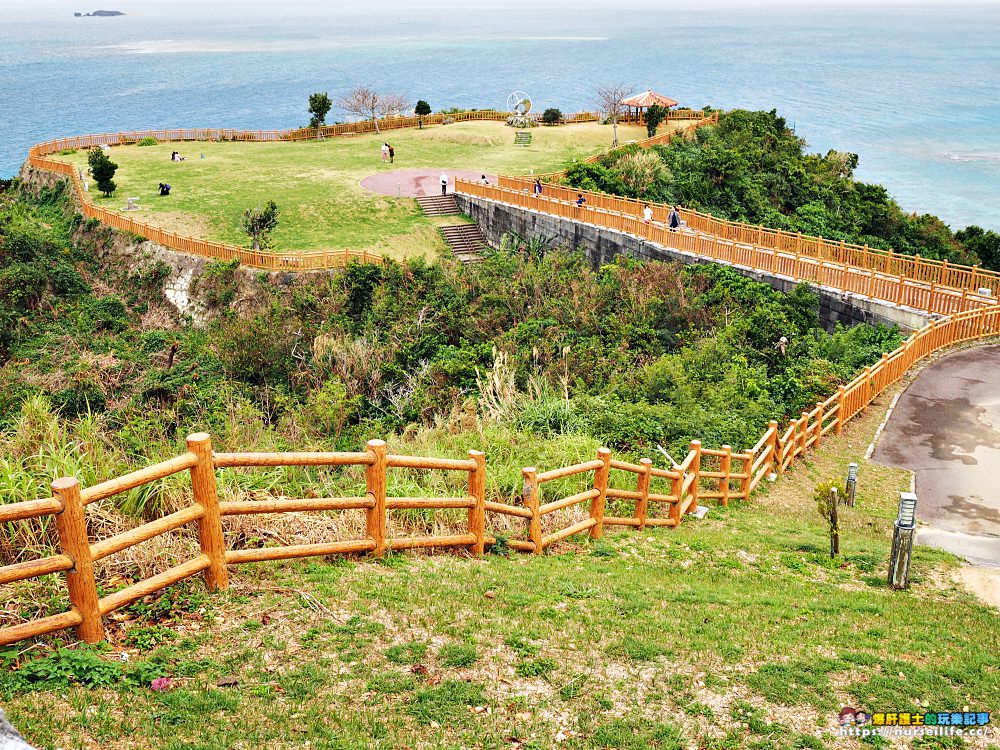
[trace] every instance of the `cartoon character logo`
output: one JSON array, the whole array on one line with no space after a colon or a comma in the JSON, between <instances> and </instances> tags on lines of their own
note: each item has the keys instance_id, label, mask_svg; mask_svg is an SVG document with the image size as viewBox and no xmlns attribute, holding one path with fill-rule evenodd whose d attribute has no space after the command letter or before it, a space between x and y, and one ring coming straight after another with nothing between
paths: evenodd
<instances>
[{"instance_id":1,"label":"cartoon character logo","mask_svg":"<svg viewBox=\"0 0 1000 750\"><path fill-rule=\"evenodd\" d=\"M871 722L871 714L869 714L864 711L859 709L856 713L855 718L855 722L858 726L867 724Z\"/></svg>"},{"instance_id":2,"label":"cartoon character logo","mask_svg":"<svg viewBox=\"0 0 1000 750\"><path fill-rule=\"evenodd\" d=\"M843 707L839 714L839 721L842 727L855 724L857 720L857 711L851 707Z\"/></svg>"}]
</instances>

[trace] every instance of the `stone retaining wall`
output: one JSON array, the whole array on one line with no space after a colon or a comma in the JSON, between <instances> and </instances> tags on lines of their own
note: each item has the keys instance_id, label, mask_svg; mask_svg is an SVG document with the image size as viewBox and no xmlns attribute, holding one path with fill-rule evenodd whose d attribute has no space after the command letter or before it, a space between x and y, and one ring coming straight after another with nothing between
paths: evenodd
<instances>
[{"instance_id":1,"label":"stone retaining wall","mask_svg":"<svg viewBox=\"0 0 1000 750\"><path fill-rule=\"evenodd\" d=\"M595 267L612 261L618 255L625 254L641 260L676 261L687 264L717 263L728 266L740 274L768 284L777 290L787 293L799 283L792 278L733 264L725 263L653 243L644 239L614 230L471 196L456 195L460 209L478 223L487 242L493 247L498 247L504 234L515 232L527 237L544 236L552 239L555 245L581 250ZM920 328L928 323L931 316L921 311L826 287L815 287L820 297L820 321L828 331L838 323L848 326L864 323L894 325L907 332Z\"/></svg>"}]
</instances>

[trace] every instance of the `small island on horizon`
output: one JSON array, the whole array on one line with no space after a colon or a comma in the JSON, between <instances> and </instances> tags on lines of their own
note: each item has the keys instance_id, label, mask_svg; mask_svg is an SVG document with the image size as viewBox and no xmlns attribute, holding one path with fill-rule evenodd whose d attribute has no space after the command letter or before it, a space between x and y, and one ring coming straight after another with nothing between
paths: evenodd
<instances>
[{"instance_id":1,"label":"small island on horizon","mask_svg":"<svg viewBox=\"0 0 1000 750\"><path fill-rule=\"evenodd\" d=\"M73 17L107 17L124 16L126 13L116 10L98 10L91 13L85 13L75 12Z\"/></svg>"}]
</instances>

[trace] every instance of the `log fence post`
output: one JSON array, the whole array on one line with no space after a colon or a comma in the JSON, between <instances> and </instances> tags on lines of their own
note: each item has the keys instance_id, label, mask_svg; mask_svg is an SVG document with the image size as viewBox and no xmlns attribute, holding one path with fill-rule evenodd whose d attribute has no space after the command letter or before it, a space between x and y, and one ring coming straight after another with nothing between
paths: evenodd
<instances>
[{"instance_id":1,"label":"log fence post","mask_svg":"<svg viewBox=\"0 0 1000 750\"><path fill-rule=\"evenodd\" d=\"M104 639L104 630L102 624L85 512L78 480L71 477L63 477L52 482L51 489L62 504L62 510L54 516L61 551L73 560L73 567L65 574L70 603L83 619L77 627L77 634L80 640L90 644L96 644Z\"/></svg>"},{"instance_id":2,"label":"log fence post","mask_svg":"<svg viewBox=\"0 0 1000 750\"><path fill-rule=\"evenodd\" d=\"M690 465L691 470L694 475L689 491L691 498L691 503L688 510L689 513L694 513L697 508L701 470L702 448L700 440L692 440L690 443L690 450L695 452L695 456Z\"/></svg>"},{"instance_id":3,"label":"log fence post","mask_svg":"<svg viewBox=\"0 0 1000 750\"><path fill-rule=\"evenodd\" d=\"M198 530L201 552L208 557L210 562L204 573L205 585L210 592L228 588L228 573L225 560L226 546L221 519L211 439L207 433L194 433L187 437L187 449L197 457L197 462L190 470L194 503L200 504L204 511L198 522Z\"/></svg>"},{"instance_id":4,"label":"log fence post","mask_svg":"<svg viewBox=\"0 0 1000 750\"><path fill-rule=\"evenodd\" d=\"M817 402L817 416L815 430L815 439L814 448L818 450L822 437L822 431L825 411L822 402Z\"/></svg>"},{"instance_id":5,"label":"log fence post","mask_svg":"<svg viewBox=\"0 0 1000 750\"><path fill-rule=\"evenodd\" d=\"M635 506L635 517L639 522L638 529L641 531L645 529L648 515L648 507L651 476L652 460L648 458L643 458L639 461L643 468L643 472L638 474L637 481L637 490L640 496L637 500ZM673 508L670 509L672 514Z\"/></svg>"},{"instance_id":6,"label":"log fence post","mask_svg":"<svg viewBox=\"0 0 1000 750\"><path fill-rule=\"evenodd\" d=\"M366 446L368 451L374 454L375 458L374 462L366 467L366 490L370 499L374 501L374 506L366 510L366 533L373 541L375 545L372 554L378 556L382 555L386 548L386 452L386 442L382 440L369 440Z\"/></svg>"},{"instance_id":7,"label":"log fence post","mask_svg":"<svg viewBox=\"0 0 1000 750\"><path fill-rule=\"evenodd\" d=\"M770 452L771 471L780 475L782 472L781 466L782 462L782 457L780 453L780 437L778 433L779 428L779 424L775 419L768 422L768 428L771 432L771 436L768 442L768 448Z\"/></svg>"},{"instance_id":8,"label":"log fence post","mask_svg":"<svg viewBox=\"0 0 1000 750\"><path fill-rule=\"evenodd\" d=\"M675 526L681 524L681 518L680 509L682 501L684 473L675 468L676 476L671 479L671 490L670 494L675 498L669 509L669 518L674 520Z\"/></svg>"},{"instance_id":9,"label":"log fence post","mask_svg":"<svg viewBox=\"0 0 1000 750\"><path fill-rule=\"evenodd\" d=\"M724 507L728 506L730 487L731 461L732 448L728 445L722 445L721 449L724 453L721 459L721 464L720 473L724 474L720 479L720 488L722 492L721 502Z\"/></svg>"},{"instance_id":10,"label":"log fence post","mask_svg":"<svg viewBox=\"0 0 1000 750\"><path fill-rule=\"evenodd\" d=\"M841 435L844 423L846 422L846 386L842 385L838 387L838 408L835 432L837 436Z\"/></svg>"},{"instance_id":11,"label":"log fence post","mask_svg":"<svg viewBox=\"0 0 1000 750\"><path fill-rule=\"evenodd\" d=\"M597 459L604 463L594 471L594 488L599 494L591 500L590 516L595 522L590 531L590 539L599 539L603 534L604 519L611 458L611 450L605 447L600 447L597 452Z\"/></svg>"},{"instance_id":12,"label":"log fence post","mask_svg":"<svg viewBox=\"0 0 1000 750\"><path fill-rule=\"evenodd\" d=\"M469 458L476 463L476 467L469 472L469 494L475 501L475 505L469 508L468 515L469 532L475 536L475 540L471 546L471 552L475 555L483 555L485 546L485 455L482 451L469 450Z\"/></svg>"},{"instance_id":13,"label":"log fence post","mask_svg":"<svg viewBox=\"0 0 1000 750\"><path fill-rule=\"evenodd\" d=\"M533 467L527 467L522 470L523 480L522 498L524 507L532 512L529 520L528 529L529 539L534 546L533 550L534 554L542 554L541 518L539 514L539 505L537 475L537 469Z\"/></svg>"},{"instance_id":14,"label":"log fence post","mask_svg":"<svg viewBox=\"0 0 1000 750\"><path fill-rule=\"evenodd\" d=\"M809 416L808 412L801 412L800 421L801 428L799 432L799 451L802 455L807 451L807 442L809 431Z\"/></svg>"}]
</instances>

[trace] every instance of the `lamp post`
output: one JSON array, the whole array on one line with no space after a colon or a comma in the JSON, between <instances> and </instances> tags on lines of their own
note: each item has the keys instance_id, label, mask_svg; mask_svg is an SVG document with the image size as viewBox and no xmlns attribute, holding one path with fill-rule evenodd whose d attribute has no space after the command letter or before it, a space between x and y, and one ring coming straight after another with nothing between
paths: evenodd
<instances>
[{"instance_id":1,"label":"lamp post","mask_svg":"<svg viewBox=\"0 0 1000 750\"><path fill-rule=\"evenodd\" d=\"M857 487L858 463L849 463L847 479L845 485L845 503L851 507L855 506L856 491Z\"/></svg>"},{"instance_id":2,"label":"lamp post","mask_svg":"<svg viewBox=\"0 0 1000 750\"><path fill-rule=\"evenodd\" d=\"M908 587L910 563L915 532L915 514L917 499L915 493L901 492L897 519L894 525L894 533L888 573L888 584L895 589L904 589Z\"/></svg>"}]
</instances>

